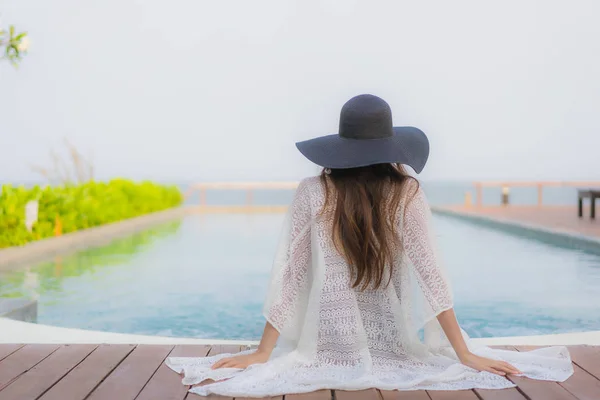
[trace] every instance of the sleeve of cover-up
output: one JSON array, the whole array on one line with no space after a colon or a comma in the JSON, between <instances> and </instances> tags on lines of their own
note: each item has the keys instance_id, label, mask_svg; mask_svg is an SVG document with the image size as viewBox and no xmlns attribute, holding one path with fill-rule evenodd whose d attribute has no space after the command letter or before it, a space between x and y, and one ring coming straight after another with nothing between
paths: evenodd
<instances>
[{"instance_id":1,"label":"sleeve of cover-up","mask_svg":"<svg viewBox=\"0 0 600 400\"><path fill-rule=\"evenodd\" d=\"M308 301L308 292L311 258L311 206L309 188L307 182L303 180L297 189L284 221L283 227L271 275L271 280L263 312L266 319L285 337L285 332L281 331L293 332L297 330L302 318L304 309Z\"/></svg>"},{"instance_id":2,"label":"sleeve of cover-up","mask_svg":"<svg viewBox=\"0 0 600 400\"><path fill-rule=\"evenodd\" d=\"M437 314L453 307L453 299L450 285L440 260L437 254L434 234L431 224L431 211L424 193L421 188L417 188L416 194L407 204L403 220L403 250L413 269L414 275L425 299L433 312Z\"/></svg>"}]
</instances>

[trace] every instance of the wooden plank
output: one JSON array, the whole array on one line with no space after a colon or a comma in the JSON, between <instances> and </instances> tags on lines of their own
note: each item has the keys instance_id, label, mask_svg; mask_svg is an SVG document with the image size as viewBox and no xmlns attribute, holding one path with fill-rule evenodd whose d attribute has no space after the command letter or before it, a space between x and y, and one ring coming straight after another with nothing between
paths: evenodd
<instances>
[{"instance_id":1,"label":"wooden plank","mask_svg":"<svg viewBox=\"0 0 600 400\"><path fill-rule=\"evenodd\" d=\"M24 346L15 352L5 358L0 363L0 391L19 376L27 371L58 349L61 346L53 344L34 344Z\"/></svg>"},{"instance_id":2,"label":"wooden plank","mask_svg":"<svg viewBox=\"0 0 600 400\"><path fill-rule=\"evenodd\" d=\"M568 348L573 362L586 371L592 375L600 379L600 346L569 346Z\"/></svg>"},{"instance_id":3,"label":"wooden plank","mask_svg":"<svg viewBox=\"0 0 600 400\"><path fill-rule=\"evenodd\" d=\"M478 395L480 399L485 400L524 400L528 398L517 388L507 388L505 389L474 389L474 392ZM491 346L492 348L515 351L516 349L511 346ZM539 398L534 400L540 400Z\"/></svg>"},{"instance_id":4,"label":"wooden plank","mask_svg":"<svg viewBox=\"0 0 600 400\"><path fill-rule=\"evenodd\" d=\"M583 400L597 400L600 396L600 380L577 364L573 364L574 371L573 375L564 382L557 383L564 388L578 399ZM597 349L591 346L573 346L569 348L572 358L576 358L593 370L595 366L600 366L600 353L595 353ZM538 346L515 346L520 351L526 351L538 348Z\"/></svg>"},{"instance_id":5,"label":"wooden plank","mask_svg":"<svg viewBox=\"0 0 600 400\"><path fill-rule=\"evenodd\" d=\"M368 390L351 391L347 391L335 390L335 399L338 400L380 400L379 392L375 389L366 389Z\"/></svg>"},{"instance_id":6,"label":"wooden plank","mask_svg":"<svg viewBox=\"0 0 600 400\"><path fill-rule=\"evenodd\" d=\"M0 360L4 359L5 358L15 352L19 349L25 345L21 344L0 344Z\"/></svg>"},{"instance_id":7,"label":"wooden plank","mask_svg":"<svg viewBox=\"0 0 600 400\"><path fill-rule=\"evenodd\" d=\"M104 379L116 368L119 363L136 347L133 345L111 345L105 344L100 346L41 397L40 400L82 400Z\"/></svg>"},{"instance_id":8,"label":"wooden plank","mask_svg":"<svg viewBox=\"0 0 600 400\"><path fill-rule=\"evenodd\" d=\"M50 355L10 384L0 392L0 400L11 400L36 399L45 392L90 354L98 345L94 345L85 344L83 345L64 345Z\"/></svg>"},{"instance_id":9,"label":"wooden plank","mask_svg":"<svg viewBox=\"0 0 600 400\"><path fill-rule=\"evenodd\" d=\"M174 346L170 345L138 345L128 356L91 394L88 399L91 400L132 400L138 395L151 377L164 361L167 356Z\"/></svg>"},{"instance_id":10,"label":"wooden plank","mask_svg":"<svg viewBox=\"0 0 600 400\"><path fill-rule=\"evenodd\" d=\"M509 388L507 389L484 390L478 389L474 390L479 399L486 400L525 400L526 398L515 388ZM381 391L383 400L429 400L430 398L426 391ZM457 394L458 398L465 398L474 399L470 394ZM448 391L448 393L437 394L434 396L442 397L451 395L452 391ZM429 391L433 393L438 391Z\"/></svg>"},{"instance_id":11,"label":"wooden plank","mask_svg":"<svg viewBox=\"0 0 600 400\"><path fill-rule=\"evenodd\" d=\"M293 394L285 395L285 400L331 400L333 391L329 390L321 390L312 392L300 394Z\"/></svg>"},{"instance_id":12,"label":"wooden plank","mask_svg":"<svg viewBox=\"0 0 600 400\"><path fill-rule=\"evenodd\" d=\"M234 354L239 352L246 346L234 345L213 345L210 350L208 354L208 356L212 356L225 353L230 353Z\"/></svg>"},{"instance_id":13,"label":"wooden plank","mask_svg":"<svg viewBox=\"0 0 600 400\"><path fill-rule=\"evenodd\" d=\"M427 393L432 400L479 400L477 396L474 391L470 390L445 391L428 390Z\"/></svg>"},{"instance_id":14,"label":"wooden plank","mask_svg":"<svg viewBox=\"0 0 600 400\"><path fill-rule=\"evenodd\" d=\"M571 394L561 386L554 382L540 381L517 376L509 376L509 379L516 384L521 392L525 394L528 398L536 400L538 399L543 400L576 400L576 397Z\"/></svg>"},{"instance_id":15,"label":"wooden plank","mask_svg":"<svg viewBox=\"0 0 600 400\"><path fill-rule=\"evenodd\" d=\"M212 356L225 353L237 353L246 346L234 345L212 345L209 351L208 356ZM220 400L233 400L233 398L224 396L212 395L205 397L201 397L196 395L192 393L188 393L185 398L185 400L197 400L201 399Z\"/></svg>"},{"instance_id":16,"label":"wooden plank","mask_svg":"<svg viewBox=\"0 0 600 400\"><path fill-rule=\"evenodd\" d=\"M474 389L474 392L478 395L480 399L485 400L525 400L526 398L518 389L513 387L514 388L498 389Z\"/></svg>"},{"instance_id":17,"label":"wooden plank","mask_svg":"<svg viewBox=\"0 0 600 400\"><path fill-rule=\"evenodd\" d=\"M595 221L588 218L579 218L577 207L549 206L544 207L530 206L493 206L478 208L459 206L451 206L449 207L437 207L441 210L448 210L464 215L483 216L504 223L525 223L541 227L545 227L568 233L577 233L588 236L600 238L600 224ZM584 210L586 215L588 212L586 207Z\"/></svg>"},{"instance_id":18,"label":"wooden plank","mask_svg":"<svg viewBox=\"0 0 600 400\"><path fill-rule=\"evenodd\" d=\"M148 383L135 400L184 400L190 387L182 384L180 375L176 373L163 363L152 377ZM206 357L210 349L210 346L194 345L177 345L169 355L169 357Z\"/></svg>"},{"instance_id":19,"label":"wooden plank","mask_svg":"<svg viewBox=\"0 0 600 400\"><path fill-rule=\"evenodd\" d=\"M600 397L600 380L599 380L577 365L574 365L574 374L564 382L560 382L559 384L580 400L598 400Z\"/></svg>"},{"instance_id":20,"label":"wooden plank","mask_svg":"<svg viewBox=\"0 0 600 400\"><path fill-rule=\"evenodd\" d=\"M536 400L538 399L543 400L577 400L577 398L570 393L558 383L554 382L535 380L523 377L511 375L508 375L507 378L517 385L520 391L528 398ZM533 347L520 346L518 347L514 347L515 350L524 351L535 348Z\"/></svg>"},{"instance_id":21,"label":"wooden plank","mask_svg":"<svg viewBox=\"0 0 600 400\"><path fill-rule=\"evenodd\" d=\"M423 390L415 391L380 391L383 400L430 400L430 396Z\"/></svg>"},{"instance_id":22,"label":"wooden plank","mask_svg":"<svg viewBox=\"0 0 600 400\"><path fill-rule=\"evenodd\" d=\"M487 400L524 400L527 398L522 394L521 394L517 388L509 388L505 389L474 389L473 391L478 399ZM450 396L452 399L451 394L457 392L455 391L431 391L427 391L428 395L427 397L423 397L423 399L429 399L429 396L435 396L432 398L448 398L444 396ZM459 392L465 392L466 394L457 395L457 399L475 399L469 392L471 391L457 391ZM425 391L418 391L410 392L399 392L402 393L416 393L413 395L415 399L421 399L417 393L425 393ZM493 348L508 349L514 350L514 348L505 346L492 346ZM382 391L383 398L386 400L386 392ZM412 399L409 394L406 399ZM400 397L399 399L404 399L404 397ZM395 391L390 393L396 393Z\"/></svg>"},{"instance_id":23,"label":"wooden plank","mask_svg":"<svg viewBox=\"0 0 600 400\"><path fill-rule=\"evenodd\" d=\"M506 389L474 389L474 391L479 398L483 400L525 400L526 398L519 390L518 388L508 388ZM493 348L508 350L515 350L515 348L510 346L490 346Z\"/></svg>"}]
</instances>

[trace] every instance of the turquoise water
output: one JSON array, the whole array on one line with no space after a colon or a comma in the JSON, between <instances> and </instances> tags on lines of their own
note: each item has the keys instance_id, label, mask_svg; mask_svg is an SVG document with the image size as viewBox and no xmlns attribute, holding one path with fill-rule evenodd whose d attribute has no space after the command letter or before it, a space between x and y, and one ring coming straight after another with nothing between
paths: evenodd
<instances>
[{"instance_id":1,"label":"turquoise water","mask_svg":"<svg viewBox=\"0 0 600 400\"><path fill-rule=\"evenodd\" d=\"M212 214L192 216L115 242L108 246L63 257L0 276L0 296L38 295L40 323L69 327L140 334L210 338L257 339L262 331L261 308L283 214ZM443 258L453 282L458 317L465 330L473 337L543 334L600 329L600 257L574 250L556 247L437 215L435 221Z\"/></svg>"}]
</instances>

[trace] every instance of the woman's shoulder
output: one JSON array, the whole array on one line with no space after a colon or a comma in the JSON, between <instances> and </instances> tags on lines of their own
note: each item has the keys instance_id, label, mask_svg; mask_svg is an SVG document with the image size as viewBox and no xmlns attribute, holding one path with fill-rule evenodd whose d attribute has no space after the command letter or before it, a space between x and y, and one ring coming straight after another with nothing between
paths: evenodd
<instances>
[{"instance_id":1,"label":"woman's shoulder","mask_svg":"<svg viewBox=\"0 0 600 400\"><path fill-rule=\"evenodd\" d=\"M298 189L305 189L303 190L309 189L320 188L321 186L321 177L319 176L310 176L301 180L298 186Z\"/></svg>"},{"instance_id":2,"label":"woman's shoulder","mask_svg":"<svg viewBox=\"0 0 600 400\"><path fill-rule=\"evenodd\" d=\"M312 176L302 179L299 183L296 192L295 196L297 201L309 204L315 209L322 205L324 196L324 189L321 180L320 176Z\"/></svg>"},{"instance_id":3,"label":"woman's shoulder","mask_svg":"<svg viewBox=\"0 0 600 400\"><path fill-rule=\"evenodd\" d=\"M297 193L310 196L317 194L322 191L322 184L320 176L311 176L303 179L298 183Z\"/></svg>"},{"instance_id":4,"label":"woman's shoulder","mask_svg":"<svg viewBox=\"0 0 600 400\"><path fill-rule=\"evenodd\" d=\"M403 186L403 190L406 197L411 198L418 195L421 195L423 191L422 190L421 183L415 178L411 176L410 176L405 179Z\"/></svg>"}]
</instances>

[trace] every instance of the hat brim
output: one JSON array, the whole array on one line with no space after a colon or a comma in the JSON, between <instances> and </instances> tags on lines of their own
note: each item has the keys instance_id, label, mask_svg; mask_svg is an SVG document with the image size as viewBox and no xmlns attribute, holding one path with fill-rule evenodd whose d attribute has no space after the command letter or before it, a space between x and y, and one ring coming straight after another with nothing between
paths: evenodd
<instances>
[{"instance_id":1,"label":"hat brim","mask_svg":"<svg viewBox=\"0 0 600 400\"><path fill-rule=\"evenodd\" d=\"M427 137L420 129L413 127L393 127L393 136L377 139L353 139L341 137L337 134L324 136L296 143L296 147L304 156L317 165L327 168L342 169L359 167L377 164L396 163L408 165L418 174L422 171L427 161L429 154L429 142Z\"/></svg>"}]
</instances>

